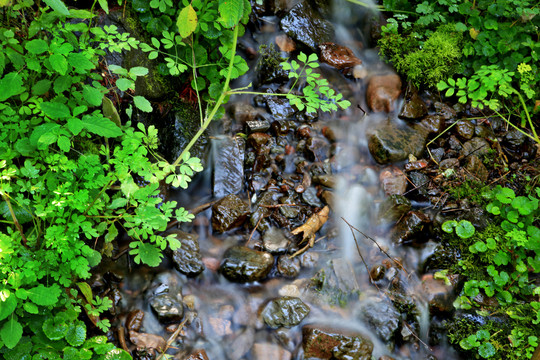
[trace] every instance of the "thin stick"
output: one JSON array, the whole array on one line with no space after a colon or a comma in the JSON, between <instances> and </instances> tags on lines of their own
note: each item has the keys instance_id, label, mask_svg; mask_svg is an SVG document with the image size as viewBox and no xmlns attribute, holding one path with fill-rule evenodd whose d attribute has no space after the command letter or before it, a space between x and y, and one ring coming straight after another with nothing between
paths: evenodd
<instances>
[{"instance_id":1,"label":"thin stick","mask_svg":"<svg viewBox=\"0 0 540 360\"><path fill-rule=\"evenodd\" d=\"M163 350L160 355L156 360L160 360L165 356L165 352L170 348L171 344L175 341L178 336L184 325L187 321L187 318L185 318L179 325L175 332L174 332L168 340L166 346Z\"/></svg>"},{"instance_id":2,"label":"thin stick","mask_svg":"<svg viewBox=\"0 0 540 360\"><path fill-rule=\"evenodd\" d=\"M296 204L292 203L294 204L282 204L266 205L258 205L265 208L277 208L287 206L301 206Z\"/></svg>"},{"instance_id":3,"label":"thin stick","mask_svg":"<svg viewBox=\"0 0 540 360\"><path fill-rule=\"evenodd\" d=\"M411 333L421 344L425 346L425 348L429 350L429 351L433 351L429 346L418 337L410 326L407 322L404 322L404 325L408 328Z\"/></svg>"},{"instance_id":4,"label":"thin stick","mask_svg":"<svg viewBox=\"0 0 540 360\"><path fill-rule=\"evenodd\" d=\"M254 233L258 227L261 221L265 216L261 215L261 216L257 222L255 227L251 233L246 244L246 246L248 245L254 234Z\"/></svg>"}]
</instances>

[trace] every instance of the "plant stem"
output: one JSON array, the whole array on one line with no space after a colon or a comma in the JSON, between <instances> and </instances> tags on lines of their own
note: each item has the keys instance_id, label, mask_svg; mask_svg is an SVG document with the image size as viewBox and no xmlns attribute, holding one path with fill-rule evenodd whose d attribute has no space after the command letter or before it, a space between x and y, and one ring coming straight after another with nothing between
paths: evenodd
<instances>
[{"instance_id":1,"label":"plant stem","mask_svg":"<svg viewBox=\"0 0 540 360\"><path fill-rule=\"evenodd\" d=\"M20 233L22 237L23 242L22 242L24 247L28 249L27 240L21 226L15 214L10 201L8 195L1 191L0 193L7 205L12 218L15 225Z\"/></svg>"},{"instance_id":2,"label":"plant stem","mask_svg":"<svg viewBox=\"0 0 540 360\"><path fill-rule=\"evenodd\" d=\"M239 26L235 26L233 34L233 43L231 51L231 56L230 60L227 74L222 92L220 96L216 102L210 113L204 120L200 128L179 156L172 165L176 168L178 166L185 156L204 132L207 128L225 99L225 97L229 95L228 89L234 65L234 59L236 52L237 41L238 39Z\"/></svg>"},{"instance_id":3,"label":"plant stem","mask_svg":"<svg viewBox=\"0 0 540 360\"><path fill-rule=\"evenodd\" d=\"M531 120L530 115L528 111L524 100L520 93L517 90L513 89L514 91L518 96L518 98L519 98L526 115L528 121L534 136L534 140L539 144L540 144L540 140L536 132L534 125Z\"/></svg>"}]
</instances>

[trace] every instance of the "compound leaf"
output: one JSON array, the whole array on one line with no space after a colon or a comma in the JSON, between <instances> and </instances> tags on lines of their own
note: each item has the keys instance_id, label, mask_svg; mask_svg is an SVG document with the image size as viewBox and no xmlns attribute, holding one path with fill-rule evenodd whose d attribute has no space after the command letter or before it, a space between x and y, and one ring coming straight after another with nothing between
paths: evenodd
<instances>
[{"instance_id":1,"label":"compound leaf","mask_svg":"<svg viewBox=\"0 0 540 360\"><path fill-rule=\"evenodd\" d=\"M243 15L244 9L244 0L220 0L219 8L219 12L221 16L221 20L226 28L231 28L238 24Z\"/></svg>"}]
</instances>

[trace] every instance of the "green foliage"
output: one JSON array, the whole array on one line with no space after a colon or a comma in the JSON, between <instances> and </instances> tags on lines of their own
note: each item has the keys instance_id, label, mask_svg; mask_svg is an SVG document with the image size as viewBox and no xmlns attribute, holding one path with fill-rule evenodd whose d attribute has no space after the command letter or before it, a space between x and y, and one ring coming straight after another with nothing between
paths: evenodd
<instances>
[{"instance_id":1,"label":"green foliage","mask_svg":"<svg viewBox=\"0 0 540 360\"><path fill-rule=\"evenodd\" d=\"M454 230L460 240L455 243L460 244L463 258L459 263L459 271L468 278L463 287L462 292L454 304L459 309L476 309L480 315L486 316L488 312L496 311L508 317L515 325L511 334L505 334L513 340L511 348L490 340L489 329L482 328L472 334L464 334L454 339L465 350L475 350L482 358L513 359L530 359L535 348L540 334L538 327L531 329L527 326L531 323L536 325L540 324L540 302L534 300L534 296L540 293L540 288L535 284L531 275L540 272L540 230L537 226L540 210L539 206L540 188L536 187L533 194L518 197L512 189L497 186L493 191L488 192L486 196L490 201L486 208L495 218L495 223L487 227L483 232L476 234L473 226L466 220L445 222L442 226L443 231L452 234ZM483 297L496 298L499 308L490 309L486 304L476 303Z\"/></svg>"}]
</instances>

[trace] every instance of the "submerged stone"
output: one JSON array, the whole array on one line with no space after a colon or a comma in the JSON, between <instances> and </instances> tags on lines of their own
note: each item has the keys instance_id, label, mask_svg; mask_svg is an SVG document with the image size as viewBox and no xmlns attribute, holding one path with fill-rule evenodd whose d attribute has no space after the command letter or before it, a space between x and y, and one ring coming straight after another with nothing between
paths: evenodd
<instances>
[{"instance_id":1,"label":"submerged stone","mask_svg":"<svg viewBox=\"0 0 540 360\"><path fill-rule=\"evenodd\" d=\"M369 80L366 96L368 106L375 112L382 112L380 111L390 112L394 110L394 102L398 99L401 92L401 87L402 85L400 77L396 74L389 74L385 75L378 75L372 76Z\"/></svg>"},{"instance_id":2,"label":"submerged stone","mask_svg":"<svg viewBox=\"0 0 540 360\"><path fill-rule=\"evenodd\" d=\"M427 231L424 231L424 227L431 222L428 216L423 213L419 211L410 211L402 219L395 228L393 232L392 238L394 242L400 244L405 243L409 243L419 239L422 235L425 236Z\"/></svg>"},{"instance_id":3,"label":"submerged stone","mask_svg":"<svg viewBox=\"0 0 540 360\"><path fill-rule=\"evenodd\" d=\"M370 360L373 350L373 344L370 339L359 333L349 330L312 324L302 327L302 344L304 351L304 358L307 359L313 358L325 360L338 359L365 360Z\"/></svg>"},{"instance_id":4,"label":"submerged stone","mask_svg":"<svg viewBox=\"0 0 540 360\"><path fill-rule=\"evenodd\" d=\"M171 294L166 293L156 296L150 300L150 305L156 314L160 321L170 322L174 321L178 321L182 319L184 312L183 305L181 301Z\"/></svg>"},{"instance_id":5,"label":"submerged stone","mask_svg":"<svg viewBox=\"0 0 540 360\"><path fill-rule=\"evenodd\" d=\"M172 259L177 270L188 276L196 276L204 271L205 267L202 261L202 257L200 251L198 239L198 235L184 232L179 230L174 232L181 245L177 250L173 251Z\"/></svg>"},{"instance_id":6,"label":"submerged stone","mask_svg":"<svg viewBox=\"0 0 540 360\"><path fill-rule=\"evenodd\" d=\"M416 89L411 87L407 89L399 116L400 118L407 119L418 119L422 117L427 114L427 107L424 101L420 97Z\"/></svg>"},{"instance_id":7,"label":"submerged stone","mask_svg":"<svg viewBox=\"0 0 540 360\"><path fill-rule=\"evenodd\" d=\"M219 270L225 277L231 281L244 283L262 280L269 274L274 262L274 258L270 253L253 250L243 246L233 246L226 251L221 264Z\"/></svg>"},{"instance_id":8,"label":"submerged stone","mask_svg":"<svg viewBox=\"0 0 540 360\"><path fill-rule=\"evenodd\" d=\"M287 296L271 300L264 308L261 313L261 315L266 324L272 328L286 327L289 328L298 324L309 314L310 309L300 298Z\"/></svg>"},{"instance_id":9,"label":"submerged stone","mask_svg":"<svg viewBox=\"0 0 540 360\"><path fill-rule=\"evenodd\" d=\"M250 212L249 206L236 195L227 195L212 206L212 225L214 230L218 232L224 232L242 225Z\"/></svg>"},{"instance_id":10,"label":"submerged stone","mask_svg":"<svg viewBox=\"0 0 540 360\"><path fill-rule=\"evenodd\" d=\"M353 67L357 65L361 65L362 61L356 57L350 48L340 45L333 43L328 43L319 44L320 54L320 59L321 61L341 70Z\"/></svg>"},{"instance_id":11,"label":"submerged stone","mask_svg":"<svg viewBox=\"0 0 540 360\"><path fill-rule=\"evenodd\" d=\"M409 200L405 197L401 195L389 195L383 202L380 207L379 212L379 217L387 221L392 222L398 220L411 209L411 204Z\"/></svg>"},{"instance_id":12,"label":"submerged stone","mask_svg":"<svg viewBox=\"0 0 540 360\"><path fill-rule=\"evenodd\" d=\"M390 301L382 301L376 298L377 299L368 299L361 308L361 316L371 327L375 332L379 338L386 342L390 342L394 337L395 334L399 327L401 316Z\"/></svg>"},{"instance_id":13,"label":"submerged stone","mask_svg":"<svg viewBox=\"0 0 540 360\"><path fill-rule=\"evenodd\" d=\"M213 147L213 191L214 197L219 198L232 194L236 194L243 190L244 172L245 141L240 137L235 137L221 136L216 138L212 141Z\"/></svg>"}]
</instances>

